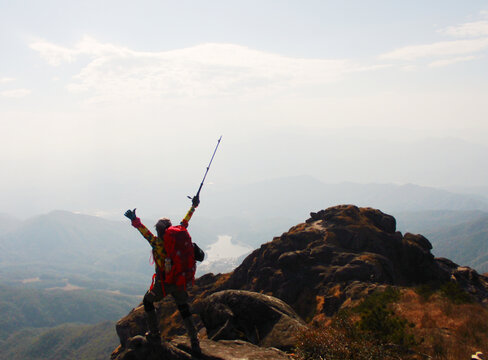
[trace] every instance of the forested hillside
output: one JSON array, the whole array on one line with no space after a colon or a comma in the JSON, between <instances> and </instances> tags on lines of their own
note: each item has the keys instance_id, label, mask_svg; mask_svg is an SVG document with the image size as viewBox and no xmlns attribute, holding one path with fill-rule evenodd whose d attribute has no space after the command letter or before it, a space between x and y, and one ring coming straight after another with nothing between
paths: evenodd
<instances>
[{"instance_id":1,"label":"forested hillside","mask_svg":"<svg viewBox=\"0 0 488 360\"><path fill-rule=\"evenodd\" d=\"M24 289L0 285L0 339L5 339L12 333L25 328L42 328L55 326L65 323L75 323L94 324L106 320L115 320L132 308L138 305L140 299L136 297L123 296L100 291L76 290L72 291Z\"/></svg>"},{"instance_id":2,"label":"forested hillside","mask_svg":"<svg viewBox=\"0 0 488 360\"><path fill-rule=\"evenodd\" d=\"M36 329L30 328L21 330L11 334L1 343L0 350L0 358L12 360L57 359L82 360L104 360L108 359L111 352L118 343L118 339L114 329L115 325L114 322L105 321L101 323L93 325L87 325L65 324L50 328L42 328Z\"/></svg>"}]
</instances>

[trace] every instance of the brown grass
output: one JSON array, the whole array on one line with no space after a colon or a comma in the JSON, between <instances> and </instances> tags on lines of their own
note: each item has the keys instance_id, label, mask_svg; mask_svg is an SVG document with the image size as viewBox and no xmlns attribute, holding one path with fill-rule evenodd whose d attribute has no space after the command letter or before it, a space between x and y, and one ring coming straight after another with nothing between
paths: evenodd
<instances>
[{"instance_id":1,"label":"brown grass","mask_svg":"<svg viewBox=\"0 0 488 360\"><path fill-rule=\"evenodd\" d=\"M346 318L339 317L328 323L317 327L312 327L299 333L295 357L301 360L370 360L377 359L388 360L401 359L394 355L388 347L381 343L370 337L366 337L364 333L358 332L352 321Z\"/></svg>"},{"instance_id":2,"label":"brown grass","mask_svg":"<svg viewBox=\"0 0 488 360\"><path fill-rule=\"evenodd\" d=\"M424 340L418 347L419 351L430 355L434 359L456 360L468 359L477 351L488 352L488 311L483 305L475 303L463 304L455 304L449 300L437 294L433 295L427 302L413 290L409 289L403 291L401 300L394 305L395 313L415 324L414 330L416 335Z\"/></svg>"},{"instance_id":3,"label":"brown grass","mask_svg":"<svg viewBox=\"0 0 488 360\"><path fill-rule=\"evenodd\" d=\"M336 359L415 359L460 360L469 359L477 350L488 354L488 310L484 305L477 303L470 303L458 304L444 296L439 292L435 292L427 300L412 289L402 289L400 299L388 305L394 312L395 316L406 319L412 326L411 331L415 337L415 342L409 345L409 350L404 347L393 348L388 345L376 342L375 338L371 338L353 324L359 321L358 315L351 311L346 319L320 317L316 317L310 325L310 329L300 334L297 352L298 358L303 360ZM316 301L319 309L324 303L324 299L317 297Z\"/></svg>"}]
</instances>

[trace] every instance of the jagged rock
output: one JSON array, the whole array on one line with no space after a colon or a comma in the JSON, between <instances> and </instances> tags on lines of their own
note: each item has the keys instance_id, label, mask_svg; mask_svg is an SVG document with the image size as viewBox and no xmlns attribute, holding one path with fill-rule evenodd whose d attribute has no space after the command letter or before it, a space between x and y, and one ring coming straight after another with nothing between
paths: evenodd
<instances>
[{"instance_id":1,"label":"jagged rock","mask_svg":"<svg viewBox=\"0 0 488 360\"><path fill-rule=\"evenodd\" d=\"M407 234L404 238L400 232L396 232L396 222L393 217L371 208L360 208L350 205L341 205L311 214L311 218L304 223L297 225L271 242L263 245L244 260L243 264L232 273L228 281L229 288L237 288L272 294L290 304L302 318L309 319L317 315L317 303L326 299L327 303L322 306L320 310L330 315L337 311L345 300L343 294L348 285L355 281L378 284L411 285L442 279L447 280L450 276L438 266L430 252L431 245L422 235ZM266 275L260 275L264 268Z\"/></svg>"},{"instance_id":2,"label":"jagged rock","mask_svg":"<svg viewBox=\"0 0 488 360\"><path fill-rule=\"evenodd\" d=\"M116 332L120 340L121 345L124 347L126 346L129 339L138 335L144 335L146 331L146 324L143 306L140 306L131 310L128 315L119 320L116 324Z\"/></svg>"},{"instance_id":3,"label":"jagged rock","mask_svg":"<svg viewBox=\"0 0 488 360\"><path fill-rule=\"evenodd\" d=\"M164 321L165 324L159 326L163 336L169 337L175 335L181 335L185 333L182 321L174 301L171 296L167 296L163 301L155 303L156 313L160 321ZM116 324L116 331L122 346L125 346L128 339L137 335L144 335L148 329L147 328L145 311L142 305L141 305L129 311L129 314L119 320Z\"/></svg>"},{"instance_id":4,"label":"jagged rock","mask_svg":"<svg viewBox=\"0 0 488 360\"><path fill-rule=\"evenodd\" d=\"M458 284L463 289L473 296L477 300L484 303L488 303L488 274L480 274L470 267L460 266L447 258L435 258L440 267L450 274L450 280Z\"/></svg>"},{"instance_id":5,"label":"jagged rock","mask_svg":"<svg viewBox=\"0 0 488 360\"><path fill-rule=\"evenodd\" d=\"M147 341L145 337L138 335L127 340L125 348L121 346L114 351L111 356L111 360L163 360L161 359L170 360L191 360L192 356L190 353L186 352L167 342L162 342L159 344L152 344Z\"/></svg>"},{"instance_id":6,"label":"jagged rock","mask_svg":"<svg viewBox=\"0 0 488 360\"><path fill-rule=\"evenodd\" d=\"M255 360L291 360L291 357L285 353L275 348L269 348L257 346L248 342L240 340L223 340L215 341L207 339L204 339L200 342L203 354L202 359L213 360L234 360L238 359ZM170 342L181 350L190 351L190 345L189 340L185 337L178 337Z\"/></svg>"},{"instance_id":7,"label":"jagged rock","mask_svg":"<svg viewBox=\"0 0 488 360\"><path fill-rule=\"evenodd\" d=\"M260 346L278 348L288 350L292 349L296 344L296 338L297 332L305 327L304 321L294 312L292 308L280 300L274 297L248 291L226 290L211 295L200 304L201 308L200 316L207 331L207 336L213 340L244 340Z\"/></svg>"},{"instance_id":8,"label":"jagged rock","mask_svg":"<svg viewBox=\"0 0 488 360\"><path fill-rule=\"evenodd\" d=\"M289 360L292 358L285 353L275 348L263 348L241 340L227 340L215 341L204 339L200 342L202 352L201 356L192 356L191 351L191 346L187 337L177 337L170 342L163 342L159 345L150 345L143 336L137 336L128 339L126 348L119 347L112 353L111 360L194 360L198 359L211 360L234 360L238 359L255 360Z\"/></svg>"}]
</instances>

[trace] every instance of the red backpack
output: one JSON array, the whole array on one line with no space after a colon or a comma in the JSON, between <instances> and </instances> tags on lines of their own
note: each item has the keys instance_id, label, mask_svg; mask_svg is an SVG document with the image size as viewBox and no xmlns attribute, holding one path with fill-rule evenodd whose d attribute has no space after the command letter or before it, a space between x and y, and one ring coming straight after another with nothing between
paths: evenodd
<instances>
[{"instance_id":1,"label":"red backpack","mask_svg":"<svg viewBox=\"0 0 488 360\"><path fill-rule=\"evenodd\" d=\"M164 282L170 284L174 284L186 290L187 283L192 283L193 285L196 268L193 243L189 234L186 228L180 225L168 227L164 234L164 245L167 256L171 259L172 264L170 272L165 274L165 278Z\"/></svg>"}]
</instances>

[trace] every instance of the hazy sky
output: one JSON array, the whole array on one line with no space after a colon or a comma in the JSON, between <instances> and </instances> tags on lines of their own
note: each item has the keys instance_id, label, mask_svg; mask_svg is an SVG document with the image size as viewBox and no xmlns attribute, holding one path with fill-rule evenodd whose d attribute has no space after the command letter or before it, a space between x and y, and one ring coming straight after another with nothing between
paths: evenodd
<instances>
[{"instance_id":1,"label":"hazy sky","mask_svg":"<svg viewBox=\"0 0 488 360\"><path fill-rule=\"evenodd\" d=\"M486 165L488 126L488 1L424 1L266 1L120 1L20 1L0 0L0 187L0 211L18 214L41 212L56 208L85 211L113 211L112 199L127 198L128 207L139 201L150 201L154 189L160 186L169 191L189 187L188 193L197 188L219 135L225 136L208 180L214 183L242 183L283 176L308 174L327 182L390 182L437 186L460 185L488 185ZM100 200L107 196L106 207Z\"/></svg>"}]
</instances>

